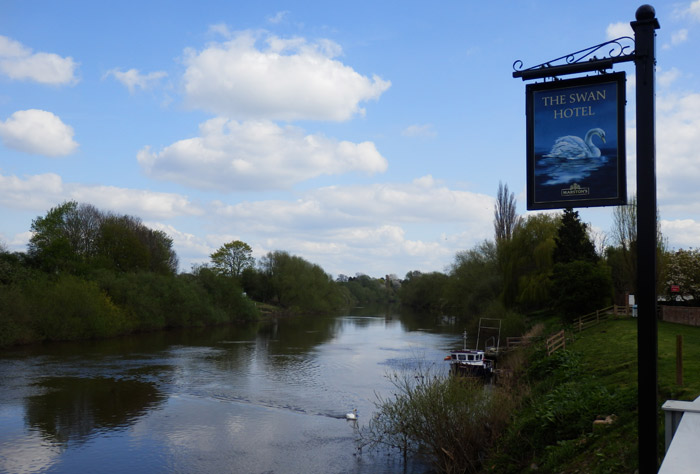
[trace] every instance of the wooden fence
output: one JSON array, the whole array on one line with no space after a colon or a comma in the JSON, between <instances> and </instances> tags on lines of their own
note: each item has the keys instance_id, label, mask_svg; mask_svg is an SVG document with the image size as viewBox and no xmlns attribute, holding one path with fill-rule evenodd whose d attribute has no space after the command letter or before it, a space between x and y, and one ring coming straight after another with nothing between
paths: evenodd
<instances>
[{"instance_id":1,"label":"wooden fence","mask_svg":"<svg viewBox=\"0 0 700 474\"><path fill-rule=\"evenodd\" d=\"M506 342L507 346L505 347L509 350L529 344L531 339L530 337L507 337Z\"/></svg>"},{"instance_id":2,"label":"wooden fence","mask_svg":"<svg viewBox=\"0 0 700 474\"><path fill-rule=\"evenodd\" d=\"M612 315L630 315L630 306L612 305L580 317L574 320L574 329L580 331L593 326L608 319ZM566 340L565 329L551 335L546 338L546 345L548 357L558 350L566 348ZM506 341L507 345L507 350L509 350L529 344L532 338L526 337L507 337Z\"/></svg>"},{"instance_id":3,"label":"wooden fence","mask_svg":"<svg viewBox=\"0 0 700 474\"><path fill-rule=\"evenodd\" d=\"M547 352L548 356L550 356L559 349L565 349L566 341L565 332L562 328L562 330L554 334L549 336L546 341Z\"/></svg>"},{"instance_id":4,"label":"wooden fence","mask_svg":"<svg viewBox=\"0 0 700 474\"><path fill-rule=\"evenodd\" d=\"M614 305L607 307L582 316L574 320L574 328L580 332L584 329L588 328L608 319L612 315L629 315L630 313L629 306L623 306Z\"/></svg>"}]
</instances>

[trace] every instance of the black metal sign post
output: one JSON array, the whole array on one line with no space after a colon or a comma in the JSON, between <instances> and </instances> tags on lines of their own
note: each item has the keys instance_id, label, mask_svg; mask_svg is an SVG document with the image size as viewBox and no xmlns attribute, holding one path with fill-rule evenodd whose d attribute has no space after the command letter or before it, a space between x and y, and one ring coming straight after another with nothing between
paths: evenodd
<instances>
[{"instance_id":1,"label":"black metal sign post","mask_svg":"<svg viewBox=\"0 0 700 474\"><path fill-rule=\"evenodd\" d=\"M620 62L634 61L636 76L636 129L637 167L637 286L638 320L638 422L639 472L643 474L658 472L658 401L657 362L658 351L657 332L656 252L657 246L655 153L655 30L661 28L651 5L641 5L636 12L636 21L630 22L635 34L634 43L634 52L629 53L624 41L632 38L621 38L586 49L525 70L520 70L523 62L515 61L513 77L528 80L567 75L595 71L604 72ZM601 59L591 55L597 52L605 52L604 47L612 48L607 53L609 57ZM565 65L554 65L558 61L564 61Z\"/></svg>"},{"instance_id":2,"label":"black metal sign post","mask_svg":"<svg viewBox=\"0 0 700 474\"><path fill-rule=\"evenodd\" d=\"M655 473L658 469L658 401L657 362L658 347L657 338L657 295L656 288L657 214L655 164L655 30L660 27L653 7L646 5L639 8L636 13L637 21L631 22L635 35L636 100L637 190L637 284L638 324L638 387L639 473Z\"/></svg>"}]
</instances>

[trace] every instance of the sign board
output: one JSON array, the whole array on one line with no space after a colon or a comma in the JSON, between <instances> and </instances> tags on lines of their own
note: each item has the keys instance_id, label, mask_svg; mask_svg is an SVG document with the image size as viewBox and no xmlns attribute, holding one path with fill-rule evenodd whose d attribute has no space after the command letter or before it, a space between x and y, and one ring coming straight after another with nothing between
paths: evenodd
<instances>
[{"instance_id":1,"label":"sign board","mask_svg":"<svg viewBox=\"0 0 700 474\"><path fill-rule=\"evenodd\" d=\"M626 204L625 143L624 109L625 103L625 72L533 84L526 86L527 134L527 210L621 205Z\"/></svg>"},{"instance_id":2,"label":"sign board","mask_svg":"<svg viewBox=\"0 0 700 474\"><path fill-rule=\"evenodd\" d=\"M671 285L671 291L672 293L676 293L680 292L680 288L679 285Z\"/></svg>"}]
</instances>

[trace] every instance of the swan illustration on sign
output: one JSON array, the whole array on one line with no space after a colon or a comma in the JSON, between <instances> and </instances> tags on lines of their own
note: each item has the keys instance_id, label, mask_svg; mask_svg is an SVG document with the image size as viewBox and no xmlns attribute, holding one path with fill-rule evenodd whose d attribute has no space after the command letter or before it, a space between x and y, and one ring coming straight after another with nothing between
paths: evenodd
<instances>
[{"instance_id":1,"label":"swan illustration on sign","mask_svg":"<svg viewBox=\"0 0 700 474\"><path fill-rule=\"evenodd\" d=\"M542 155L546 158L564 158L569 159L592 158L597 158L601 157L601 151L593 142L593 137L597 136L601 139L603 143L606 143L606 138L605 131L600 128L592 128L586 134L584 140L577 136L569 135L557 138L549 154Z\"/></svg>"},{"instance_id":2,"label":"swan illustration on sign","mask_svg":"<svg viewBox=\"0 0 700 474\"><path fill-rule=\"evenodd\" d=\"M553 145L548 153L542 152L536 166L535 175L541 177L543 185L569 185L573 183L579 183L587 179L594 173L606 165L608 158L593 141L596 136L603 144L607 143L605 131L599 127L595 127L588 130L583 139L576 135L567 135L556 138Z\"/></svg>"}]
</instances>

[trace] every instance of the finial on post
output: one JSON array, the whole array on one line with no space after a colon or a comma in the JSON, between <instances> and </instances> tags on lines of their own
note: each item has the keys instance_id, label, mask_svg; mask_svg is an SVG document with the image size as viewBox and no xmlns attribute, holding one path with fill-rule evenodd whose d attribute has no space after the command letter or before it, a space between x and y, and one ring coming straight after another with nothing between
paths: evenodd
<instances>
[{"instance_id":1,"label":"finial on post","mask_svg":"<svg viewBox=\"0 0 700 474\"><path fill-rule=\"evenodd\" d=\"M636 12L635 16L638 21L651 20L655 18L655 11L654 7L648 4L646 4L639 7Z\"/></svg>"},{"instance_id":2,"label":"finial on post","mask_svg":"<svg viewBox=\"0 0 700 474\"><path fill-rule=\"evenodd\" d=\"M631 22L631 25L636 32L635 25L650 24L656 29L660 29L660 25L656 16L654 7L648 4L644 4L638 8L635 14L636 21Z\"/></svg>"}]
</instances>

